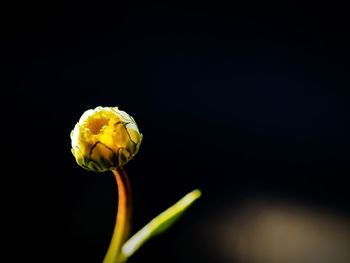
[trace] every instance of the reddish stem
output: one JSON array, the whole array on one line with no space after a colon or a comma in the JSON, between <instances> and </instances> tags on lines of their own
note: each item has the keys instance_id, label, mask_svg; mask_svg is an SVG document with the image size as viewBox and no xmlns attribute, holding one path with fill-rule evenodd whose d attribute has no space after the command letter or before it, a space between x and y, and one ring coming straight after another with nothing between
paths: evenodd
<instances>
[{"instance_id":1,"label":"reddish stem","mask_svg":"<svg viewBox=\"0 0 350 263\"><path fill-rule=\"evenodd\" d=\"M132 199L131 201L132 194L130 185L126 171L121 167L117 168L119 169L112 170L117 182L118 190L118 208L114 230L110 244L103 262L106 263L117 263L122 262L126 259L121 259L121 248L124 243L129 236L130 228L131 211Z\"/></svg>"}]
</instances>

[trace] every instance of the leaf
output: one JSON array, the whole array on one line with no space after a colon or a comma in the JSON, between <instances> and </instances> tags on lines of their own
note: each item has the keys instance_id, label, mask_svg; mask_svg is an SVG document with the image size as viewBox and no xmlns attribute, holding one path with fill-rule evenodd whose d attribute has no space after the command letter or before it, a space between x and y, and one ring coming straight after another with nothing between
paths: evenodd
<instances>
[{"instance_id":1,"label":"leaf","mask_svg":"<svg viewBox=\"0 0 350 263\"><path fill-rule=\"evenodd\" d=\"M197 189L186 195L176 203L153 219L146 225L129 239L122 247L122 253L124 258L127 258L134 254L142 245L152 237L161 233L168 229L172 225L178 220L181 216L191 205L191 204L201 196L201 191Z\"/></svg>"}]
</instances>

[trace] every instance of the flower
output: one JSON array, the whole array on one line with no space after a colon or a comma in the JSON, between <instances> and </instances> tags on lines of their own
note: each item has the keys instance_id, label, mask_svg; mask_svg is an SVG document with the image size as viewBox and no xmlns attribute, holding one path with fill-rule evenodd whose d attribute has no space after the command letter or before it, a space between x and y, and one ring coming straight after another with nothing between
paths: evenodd
<instances>
[{"instance_id":1,"label":"flower","mask_svg":"<svg viewBox=\"0 0 350 263\"><path fill-rule=\"evenodd\" d=\"M117 169L119 167L124 165L136 155L139 149L142 139L142 135L139 131L135 120L127 113L118 109L118 107L99 107L93 109L89 109L83 114L71 133L72 152L78 164L84 168L91 171L100 172Z\"/></svg>"}]
</instances>

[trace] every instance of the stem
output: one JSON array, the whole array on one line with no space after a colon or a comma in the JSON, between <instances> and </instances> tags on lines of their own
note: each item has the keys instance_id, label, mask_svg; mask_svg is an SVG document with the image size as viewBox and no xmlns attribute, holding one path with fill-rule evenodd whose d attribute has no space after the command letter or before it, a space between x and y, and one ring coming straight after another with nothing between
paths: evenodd
<instances>
[{"instance_id":1,"label":"stem","mask_svg":"<svg viewBox=\"0 0 350 263\"><path fill-rule=\"evenodd\" d=\"M130 229L131 207L131 190L130 185L126 171L122 167L118 167L120 168L112 170L116 180L118 188L118 209L116 218L116 222L110 244L104 259L102 263L117 263L124 262L127 260L121 257L121 248L129 234Z\"/></svg>"}]
</instances>

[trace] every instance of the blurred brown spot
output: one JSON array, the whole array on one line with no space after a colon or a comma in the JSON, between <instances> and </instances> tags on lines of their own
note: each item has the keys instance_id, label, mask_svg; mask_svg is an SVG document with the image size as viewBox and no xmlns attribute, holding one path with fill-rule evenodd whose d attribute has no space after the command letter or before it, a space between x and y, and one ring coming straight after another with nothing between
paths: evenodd
<instances>
[{"instance_id":1,"label":"blurred brown spot","mask_svg":"<svg viewBox=\"0 0 350 263\"><path fill-rule=\"evenodd\" d=\"M294 204L271 202L250 202L245 204L238 208L230 208L218 213L216 217L209 221L210 226L206 226L206 232L210 229L207 239L210 243L210 246L220 255L225 262L256 263L350 263L350 223L347 218L330 214L324 211L302 207Z\"/></svg>"}]
</instances>

